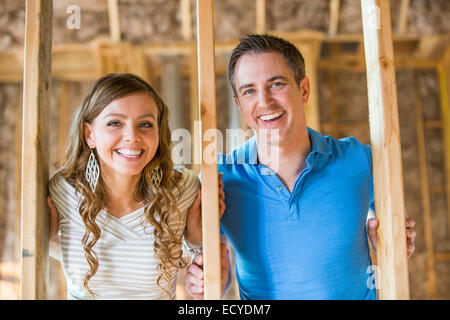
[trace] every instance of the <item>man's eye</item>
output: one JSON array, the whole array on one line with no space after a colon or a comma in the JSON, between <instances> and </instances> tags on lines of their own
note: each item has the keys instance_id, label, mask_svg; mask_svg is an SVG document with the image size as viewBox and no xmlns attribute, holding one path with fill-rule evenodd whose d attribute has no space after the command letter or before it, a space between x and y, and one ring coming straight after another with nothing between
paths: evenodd
<instances>
[{"instance_id":1,"label":"man's eye","mask_svg":"<svg viewBox=\"0 0 450 320\"><path fill-rule=\"evenodd\" d=\"M253 93L256 91L253 89L248 89L244 91L243 94L244 95L248 95Z\"/></svg>"},{"instance_id":2,"label":"man's eye","mask_svg":"<svg viewBox=\"0 0 450 320\"><path fill-rule=\"evenodd\" d=\"M120 124L120 122L116 120L112 120L114 121L109 121L107 124L107 126L119 126Z\"/></svg>"},{"instance_id":3,"label":"man's eye","mask_svg":"<svg viewBox=\"0 0 450 320\"><path fill-rule=\"evenodd\" d=\"M272 86L275 87L280 87L284 85L284 83L280 82L276 82L272 83Z\"/></svg>"}]
</instances>

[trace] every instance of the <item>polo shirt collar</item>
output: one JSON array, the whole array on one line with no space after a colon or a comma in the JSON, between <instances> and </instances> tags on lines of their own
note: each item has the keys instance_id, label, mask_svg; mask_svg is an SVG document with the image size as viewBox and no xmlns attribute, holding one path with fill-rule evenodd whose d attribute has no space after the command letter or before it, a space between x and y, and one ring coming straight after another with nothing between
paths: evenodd
<instances>
[{"instance_id":1,"label":"polo shirt collar","mask_svg":"<svg viewBox=\"0 0 450 320\"><path fill-rule=\"evenodd\" d=\"M312 149L311 153L319 153L325 156L330 156L333 152L324 136L318 132L308 127L307 129L311 144L311 149ZM244 152L246 157L245 158L247 163L252 164L258 164L257 157L257 152L258 148L256 138L256 136L251 137L247 143L247 148L240 149L240 152Z\"/></svg>"},{"instance_id":2,"label":"polo shirt collar","mask_svg":"<svg viewBox=\"0 0 450 320\"><path fill-rule=\"evenodd\" d=\"M324 136L318 132L308 127L307 129L311 144L312 149L311 153L319 153L326 156L332 155L333 152Z\"/></svg>"}]
</instances>

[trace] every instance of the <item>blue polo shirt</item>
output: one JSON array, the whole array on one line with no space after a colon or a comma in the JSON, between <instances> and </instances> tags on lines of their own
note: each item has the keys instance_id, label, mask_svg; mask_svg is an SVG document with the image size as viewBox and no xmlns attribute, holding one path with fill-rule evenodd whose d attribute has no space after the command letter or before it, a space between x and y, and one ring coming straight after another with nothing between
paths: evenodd
<instances>
[{"instance_id":1,"label":"blue polo shirt","mask_svg":"<svg viewBox=\"0 0 450 320\"><path fill-rule=\"evenodd\" d=\"M236 273L241 299L376 299L366 229L366 219L369 207L373 208L372 164L370 147L360 143L353 137L337 140L308 128L312 149L306 160L306 167L299 176L291 193L272 170L257 162L257 143L254 137L228 155L220 155L218 170L223 173L226 197L226 211L221 221L221 230L229 239L235 255Z\"/></svg>"}]
</instances>

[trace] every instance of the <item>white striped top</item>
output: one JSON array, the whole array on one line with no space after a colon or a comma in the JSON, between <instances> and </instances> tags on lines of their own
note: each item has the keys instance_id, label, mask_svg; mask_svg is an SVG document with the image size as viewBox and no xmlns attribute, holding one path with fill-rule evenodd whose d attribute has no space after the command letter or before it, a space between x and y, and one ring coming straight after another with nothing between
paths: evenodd
<instances>
[{"instance_id":1,"label":"white striped top","mask_svg":"<svg viewBox=\"0 0 450 320\"><path fill-rule=\"evenodd\" d=\"M154 245L153 226L146 224L144 229L144 207L139 209L120 218L116 218L103 210L98 214L96 221L101 230L101 236L93 248L96 254L99 265L97 272L88 282L89 288L99 295L95 299L169 299L168 295L156 283L159 273L157 267L159 260L154 253ZM83 279L89 267L85 257L81 241L86 230L78 211L81 195L63 178L56 173L50 180L49 187L51 197L57 208L59 215L59 227L61 247L61 262L67 282L68 294L68 299L92 299L91 295L83 288ZM178 230L179 237L183 233L186 221L187 210L194 201L199 185L197 175L192 171L185 168L178 168L182 175L179 184L182 194L178 202L178 207L183 219L179 219L175 210L169 223L173 230ZM176 268L172 268L173 277L169 284L161 278L160 282L175 298L176 290ZM175 190L173 194L177 195L179 191Z\"/></svg>"}]
</instances>

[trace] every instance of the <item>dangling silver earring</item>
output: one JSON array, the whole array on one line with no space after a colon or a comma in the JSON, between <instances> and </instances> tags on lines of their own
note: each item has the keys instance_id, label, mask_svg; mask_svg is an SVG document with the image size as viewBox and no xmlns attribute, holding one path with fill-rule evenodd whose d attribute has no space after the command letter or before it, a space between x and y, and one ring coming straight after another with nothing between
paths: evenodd
<instances>
[{"instance_id":1,"label":"dangling silver earring","mask_svg":"<svg viewBox=\"0 0 450 320\"><path fill-rule=\"evenodd\" d=\"M152 183L155 188L158 188L161 182L162 178L162 171L160 167L159 166L155 168L152 171L151 175L151 179Z\"/></svg>"},{"instance_id":2,"label":"dangling silver earring","mask_svg":"<svg viewBox=\"0 0 450 320\"><path fill-rule=\"evenodd\" d=\"M92 148L90 154L86 169L85 174L86 179L93 193L95 191L98 180L100 169L98 163L94 154Z\"/></svg>"}]
</instances>

